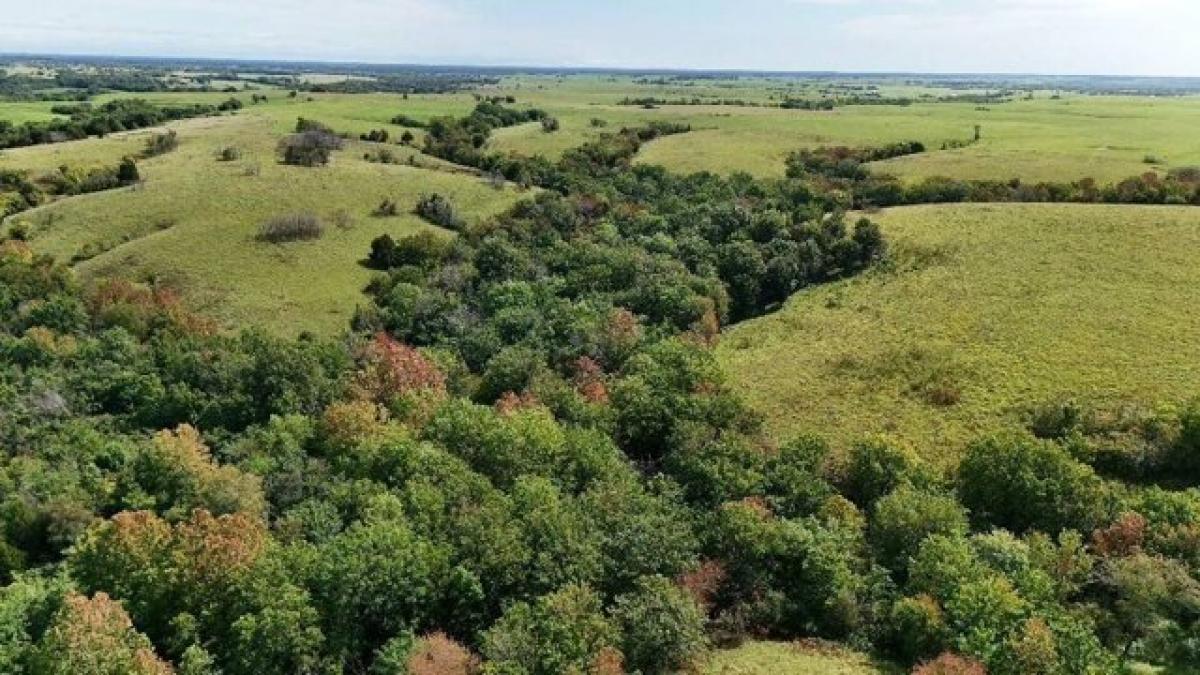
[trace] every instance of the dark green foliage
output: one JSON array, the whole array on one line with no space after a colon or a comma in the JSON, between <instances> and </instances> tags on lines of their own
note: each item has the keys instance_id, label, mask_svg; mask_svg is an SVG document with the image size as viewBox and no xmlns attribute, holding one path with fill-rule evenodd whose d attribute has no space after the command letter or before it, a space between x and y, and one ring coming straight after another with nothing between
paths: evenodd
<instances>
[{"instance_id":1,"label":"dark green foliage","mask_svg":"<svg viewBox=\"0 0 1200 675\"><path fill-rule=\"evenodd\" d=\"M360 140L379 143L386 143L389 139L389 132L385 129L375 129L366 133L360 134Z\"/></svg>"},{"instance_id":2,"label":"dark green foliage","mask_svg":"<svg viewBox=\"0 0 1200 675\"><path fill-rule=\"evenodd\" d=\"M179 106L155 106L142 99L119 99L96 107L86 104L71 107L60 112L70 114L69 118L46 121L28 122L21 125L0 125L0 148L17 147L72 140L156 126L168 121L213 114L218 109L207 105Z\"/></svg>"},{"instance_id":3,"label":"dark green foliage","mask_svg":"<svg viewBox=\"0 0 1200 675\"><path fill-rule=\"evenodd\" d=\"M125 157L117 168L116 178L117 182L122 185L130 185L140 181L140 175L135 161L129 157ZM86 189L80 191L90 192L95 190Z\"/></svg>"},{"instance_id":4,"label":"dark green foliage","mask_svg":"<svg viewBox=\"0 0 1200 675\"><path fill-rule=\"evenodd\" d=\"M404 114L400 114L391 119L391 124L411 128L424 128L428 125L424 122Z\"/></svg>"},{"instance_id":5,"label":"dark green foliage","mask_svg":"<svg viewBox=\"0 0 1200 675\"><path fill-rule=\"evenodd\" d=\"M843 480L844 494L861 507L870 508L878 499L904 485L924 482L926 478L915 453L911 449L891 442L883 437L859 443L852 448Z\"/></svg>"},{"instance_id":6,"label":"dark green foliage","mask_svg":"<svg viewBox=\"0 0 1200 675\"><path fill-rule=\"evenodd\" d=\"M307 119L299 118L296 129L296 133L281 139L278 149L285 164L311 167L327 165L330 160L333 151L341 149L344 144L343 139L322 123Z\"/></svg>"},{"instance_id":7,"label":"dark green foliage","mask_svg":"<svg viewBox=\"0 0 1200 675\"><path fill-rule=\"evenodd\" d=\"M870 522L869 539L877 551L880 561L894 571L903 572L906 568L909 560L926 537L936 534L955 536L965 535L968 530L967 513L954 497L919 491L907 485L903 485L895 491L877 501Z\"/></svg>"},{"instance_id":8,"label":"dark green foliage","mask_svg":"<svg viewBox=\"0 0 1200 675\"><path fill-rule=\"evenodd\" d=\"M1067 529L1089 531L1110 521L1109 497L1102 482L1090 468L1073 459L1060 445L1024 437L1014 436L983 441L969 447L959 470L960 496L975 520L1022 532L1033 528L1052 534Z\"/></svg>"}]
</instances>

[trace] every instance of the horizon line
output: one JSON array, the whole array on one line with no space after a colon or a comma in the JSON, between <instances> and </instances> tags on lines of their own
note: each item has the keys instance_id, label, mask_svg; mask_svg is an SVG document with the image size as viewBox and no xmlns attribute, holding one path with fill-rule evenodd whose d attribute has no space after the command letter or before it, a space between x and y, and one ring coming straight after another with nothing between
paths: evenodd
<instances>
[{"instance_id":1,"label":"horizon line","mask_svg":"<svg viewBox=\"0 0 1200 675\"><path fill-rule=\"evenodd\" d=\"M1200 80L1200 76L1170 75L1133 75L1129 74L980 71L860 70L846 70L828 69L814 70L758 69L746 67L723 68L646 66L561 65L506 63L492 64L440 62L397 62L344 59L303 59L268 57L244 57L120 54L56 52L0 52L0 60L33 59L59 60L80 59L106 59L118 61L156 60L165 62L235 64L283 64L299 66L327 66L350 67L354 66L427 69L434 68L493 71L523 72L528 71L557 72L643 74L716 74L782 76L856 76L896 77L909 76L1016 78L1096 78L1146 80Z\"/></svg>"}]
</instances>

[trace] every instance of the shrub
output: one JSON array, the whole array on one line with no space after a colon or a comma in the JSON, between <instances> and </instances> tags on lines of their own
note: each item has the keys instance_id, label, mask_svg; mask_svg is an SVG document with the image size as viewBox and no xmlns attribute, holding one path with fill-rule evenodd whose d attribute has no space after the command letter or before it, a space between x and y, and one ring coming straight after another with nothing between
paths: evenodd
<instances>
[{"instance_id":1,"label":"shrub","mask_svg":"<svg viewBox=\"0 0 1200 675\"><path fill-rule=\"evenodd\" d=\"M135 160L131 157L125 157L121 162L117 171L116 178L120 185L125 186L134 184L140 181L140 174ZM86 191L97 191L95 190L83 190Z\"/></svg>"},{"instance_id":2,"label":"shrub","mask_svg":"<svg viewBox=\"0 0 1200 675\"><path fill-rule=\"evenodd\" d=\"M274 243L318 239L324 234L324 227L319 218L311 212L301 212L275 217L263 224L260 228L258 238L263 241Z\"/></svg>"},{"instance_id":3,"label":"shrub","mask_svg":"<svg viewBox=\"0 0 1200 675\"><path fill-rule=\"evenodd\" d=\"M415 208L415 214L433 224L453 230L460 230L465 227L465 223L459 216L453 204L445 197L436 193L421 196Z\"/></svg>"},{"instance_id":4,"label":"shrub","mask_svg":"<svg viewBox=\"0 0 1200 675\"><path fill-rule=\"evenodd\" d=\"M948 636L943 613L938 601L926 594L913 597L902 597L893 604L889 619L889 635L893 651L906 663L913 663L933 656L943 649Z\"/></svg>"},{"instance_id":5,"label":"shrub","mask_svg":"<svg viewBox=\"0 0 1200 675\"><path fill-rule=\"evenodd\" d=\"M553 133L559 131L561 127L560 121L554 117L546 117L541 120L542 131L546 133Z\"/></svg>"},{"instance_id":6,"label":"shrub","mask_svg":"<svg viewBox=\"0 0 1200 675\"><path fill-rule=\"evenodd\" d=\"M422 121L404 114L395 115L391 120L391 124L398 126L413 128L424 128L429 125Z\"/></svg>"},{"instance_id":7,"label":"shrub","mask_svg":"<svg viewBox=\"0 0 1200 675\"><path fill-rule=\"evenodd\" d=\"M379 217L396 217L399 213L399 207L396 201L386 198L372 211L372 215Z\"/></svg>"},{"instance_id":8,"label":"shrub","mask_svg":"<svg viewBox=\"0 0 1200 675\"><path fill-rule=\"evenodd\" d=\"M279 150L285 164L310 167L328 164L333 151L341 149L344 144L343 139L334 133L330 128L319 122L299 118L297 125L297 133L286 137L280 141Z\"/></svg>"},{"instance_id":9,"label":"shrub","mask_svg":"<svg viewBox=\"0 0 1200 675\"><path fill-rule=\"evenodd\" d=\"M179 143L177 132L173 130L169 130L166 134L156 134L147 140L146 146L142 154L143 158L148 158L162 155L174 150L178 147Z\"/></svg>"},{"instance_id":10,"label":"shrub","mask_svg":"<svg viewBox=\"0 0 1200 675\"><path fill-rule=\"evenodd\" d=\"M360 140L368 142L385 143L388 141L390 136L388 131L384 129L375 129L366 133L360 134Z\"/></svg>"},{"instance_id":11,"label":"shrub","mask_svg":"<svg viewBox=\"0 0 1200 675\"><path fill-rule=\"evenodd\" d=\"M221 149L218 153L218 157L219 161L229 162L241 159L242 153L240 149L234 146L228 146Z\"/></svg>"}]
</instances>

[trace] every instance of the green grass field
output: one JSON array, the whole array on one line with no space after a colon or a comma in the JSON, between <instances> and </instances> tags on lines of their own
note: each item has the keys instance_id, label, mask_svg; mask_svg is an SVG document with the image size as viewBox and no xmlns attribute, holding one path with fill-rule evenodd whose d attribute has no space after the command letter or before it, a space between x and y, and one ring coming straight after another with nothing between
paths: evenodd
<instances>
[{"instance_id":1,"label":"green grass field","mask_svg":"<svg viewBox=\"0 0 1200 675\"><path fill-rule=\"evenodd\" d=\"M647 145L638 160L681 171L747 172L760 176L782 176L785 156L794 149L830 144L868 145L917 139L929 145L931 152L881 163L877 168L913 180L935 175L990 179L1059 180L1092 177L1107 183L1144 172L1200 163L1200 137L1193 132L1200 122L1200 97L1159 98L1067 95L1058 100L1043 92L1033 99L980 106L968 103L918 103L911 106L843 106L829 113L720 105L666 106L651 110L616 104L624 98L730 98L771 105L786 97L819 97L820 84L751 78L711 83L639 84L629 77L588 76L563 77L529 76L510 78L477 93L514 95L519 105L540 107L561 120L562 130L548 135L536 123L499 131L491 143L494 150L554 158L604 132L657 119L692 124L694 133L666 138ZM248 107L247 112L274 118L280 132L291 126L297 116L309 116L356 135L376 127L402 131L388 123L399 112L424 120L438 116L467 114L475 102L470 94L401 96L390 94L346 95L302 92L294 100L281 90L258 86L256 92L197 92L136 94L158 104L219 103L235 95L248 103L252 93L268 94L269 103ZM18 122L51 117L51 103L0 102L0 118ZM944 142L970 140L976 124L983 126L983 141L967 148L940 150ZM948 94L948 90L884 87L884 95ZM133 95L104 94L96 103ZM592 119L603 120L608 126L593 126Z\"/></svg>"},{"instance_id":2,"label":"green grass field","mask_svg":"<svg viewBox=\"0 0 1200 675\"><path fill-rule=\"evenodd\" d=\"M448 196L468 219L480 219L506 208L520 196L514 189L496 190L475 177L447 171L369 163L361 158L367 144L352 143L328 167L311 169L285 166L276 163L277 120L269 116L245 114L235 117L202 118L175 124L182 143L177 151L139 163L145 185L67 199L11 219L31 226L35 248L65 260L90 255L75 266L85 280L113 275L158 280L179 289L188 304L228 327L257 326L285 336L307 331L330 335L345 329L371 273L360 265L372 239L385 232L399 237L428 226L409 213L421 193L438 192ZM4 159L9 165L50 167L65 161L76 166L105 156L108 164L141 147L149 130L126 136L10 151ZM317 241L273 245L254 239L260 224L274 216L306 209L326 219L326 234ZM405 214L394 218L374 218L369 213L384 197L398 201ZM243 150L242 160L219 163L215 152L229 144ZM333 224L331 216L341 210L353 223L344 229ZM247 167L257 167L260 175L247 175Z\"/></svg>"},{"instance_id":3,"label":"green grass field","mask_svg":"<svg viewBox=\"0 0 1200 675\"><path fill-rule=\"evenodd\" d=\"M733 650L715 652L706 665L699 670L702 675L894 675L903 671L876 662L861 654L832 648L824 649L796 644L753 642Z\"/></svg>"},{"instance_id":4,"label":"green grass field","mask_svg":"<svg viewBox=\"0 0 1200 675\"><path fill-rule=\"evenodd\" d=\"M966 442L979 435L1017 424L1029 406L1069 397L1150 404L1181 402L1199 394L1200 368L1200 263L1200 209L1074 205L958 205L901 208L875 215L894 245L895 269L798 294L778 313L734 327L724 336L718 353L736 387L767 415L772 432L781 437L801 431L822 431L840 445L879 431L906 440L931 459L952 462Z\"/></svg>"},{"instance_id":5,"label":"green grass field","mask_svg":"<svg viewBox=\"0 0 1200 675\"><path fill-rule=\"evenodd\" d=\"M830 113L716 105L662 107L650 110L616 104L625 97L688 98L692 96L734 98L769 103L783 86L777 81L751 79L697 86L636 84L632 79L585 76L568 78L518 78L504 81L496 90L515 95L521 102L546 109L561 120L564 128L556 134L545 134L534 124L499 133L495 146L502 150L553 157L606 130L590 125L593 118L605 120L612 129L658 119L691 123L696 132L660 139L644 148L639 160L684 172L708 170L723 173L743 171L760 176L781 176L787 154L797 148L833 144L866 145L920 139L932 152L883 163L876 168L913 180L935 175L1006 180L1016 177L1029 181L1068 180L1091 177L1106 183L1153 170L1200 163L1200 137L1193 132L1200 122L1200 98L1113 97L1066 95L1059 100L1042 91L1033 99L981 106L969 103L919 103L909 106L843 106ZM982 126L983 141L967 148L942 151L943 142L971 140L976 123ZM936 91L907 89L882 93L909 96ZM1161 161L1147 165L1147 156Z\"/></svg>"},{"instance_id":6,"label":"green grass field","mask_svg":"<svg viewBox=\"0 0 1200 675\"><path fill-rule=\"evenodd\" d=\"M270 100L232 115L177 122L184 146L173 154L141 162L147 182L142 188L75 198L15 218L32 225L36 246L66 259L79 258L78 270L86 279L112 273L167 279L183 288L186 298L230 326L249 323L287 334L307 329L327 333L342 328L369 274L354 264L372 238L384 231L400 234L422 226L410 215L382 222L366 215L386 195L408 204L424 191L449 193L470 217L482 218L511 204L517 193L492 191L470 176L363 162L361 143L341 152L333 166L313 171L276 165L273 145L302 115L354 135L378 128L403 133L390 119L401 113L422 120L467 114L476 103L472 94L428 95L300 93L295 99L278 89L258 87ZM562 131L546 134L537 123L497 131L489 146L495 151L554 157L601 134L656 119L692 123L694 132L665 138L645 146L638 160L680 171L745 171L762 176L782 175L786 154L800 147L827 144L872 144L916 138L935 150L882 163L878 168L913 180L936 173L973 178L1069 179L1092 175L1104 181L1200 161L1200 138L1191 132L1200 120L1200 100L1068 96L1058 101L1042 93L1034 100L987 106L927 103L910 106L849 106L830 112L788 111L770 107L666 106L655 109L616 105L625 96L736 98L770 105L787 96L820 96L821 84L750 78L717 82L638 83L626 76L522 76L479 90L478 95L512 94L521 106L539 106L562 121ZM94 139L0 151L0 169L25 169L35 174L71 167L113 166L122 156L139 152L151 129ZM332 229L320 242L274 247L252 241L253 232L265 218L302 207L325 215L345 209L359 225L347 230ZM251 92L181 92L138 95L109 93L96 98L96 103L139 95L159 104L218 103L236 95L249 105ZM0 118L19 122L50 117L51 103L0 102ZM969 138L976 123L983 124L983 141L967 148L941 151L941 142ZM244 148L244 160L225 164L214 161L215 152L227 144ZM939 91L897 87L883 94L912 96ZM259 177L243 176L248 164L260 167ZM422 158L427 167L446 168L443 162ZM1143 161L1149 154L1161 162L1151 167ZM413 150L393 148L403 157Z\"/></svg>"}]
</instances>

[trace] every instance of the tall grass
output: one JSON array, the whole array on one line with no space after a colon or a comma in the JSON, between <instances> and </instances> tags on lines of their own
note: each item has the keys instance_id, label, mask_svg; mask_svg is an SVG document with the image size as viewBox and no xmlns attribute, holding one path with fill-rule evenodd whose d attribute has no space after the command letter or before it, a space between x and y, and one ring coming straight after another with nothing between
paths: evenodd
<instances>
[{"instance_id":1,"label":"tall grass","mask_svg":"<svg viewBox=\"0 0 1200 675\"><path fill-rule=\"evenodd\" d=\"M258 240L274 243L279 243L319 239L324 234L324 225L316 215L310 212L301 212L274 217L260 227Z\"/></svg>"}]
</instances>

